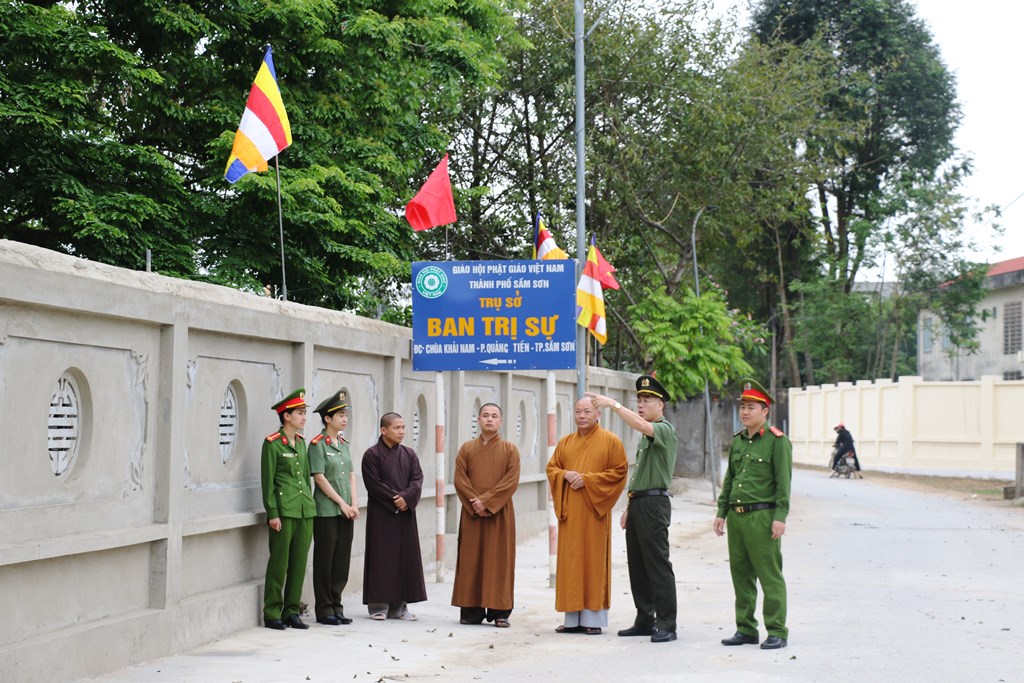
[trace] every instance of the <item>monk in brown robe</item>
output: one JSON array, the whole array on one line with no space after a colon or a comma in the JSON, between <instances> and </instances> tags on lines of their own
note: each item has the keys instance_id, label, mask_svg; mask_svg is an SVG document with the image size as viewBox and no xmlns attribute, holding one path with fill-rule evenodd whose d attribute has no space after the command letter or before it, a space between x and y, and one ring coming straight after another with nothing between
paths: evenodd
<instances>
[{"instance_id":1,"label":"monk in brown robe","mask_svg":"<svg viewBox=\"0 0 1024 683\"><path fill-rule=\"evenodd\" d=\"M501 408L492 402L482 405L478 414L479 437L463 444L458 452L455 464L454 485L462 504L452 605L461 607L460 624L481 624L485 619L500 628L508 628L513 605L516 541L515 513L512 498L518 487L520 472L520 456L517 446L499 437L502 415Z\"/></svg>"},{"instance_id":2,"label":"monk in brown robe","mask_svg":"<svg viewBox=\"0 0 1024 683\"><path fill-rule=\"evenodd\" d=\"M362 460L363 480L368 493L363 585L363 602L374 620L397 619L414 621L418 618L408 610L407 604L427 600L415 509L421 497L423 474L415 451L403 445L406 424L401 416L392 412L381 416L381 436L377 443L365 451Z\"/></svg>"},{"instance_id":3,"label":"monk in brown robe","mask_svg":"<svg viewBox=\"0 0 1024 683\"><path fill-rule=\"evenodd\" d=\"M598 635L608 624L611 583L611 513L624 487L628 465L623 445L618 437L598 425L599 411L590 398L577 400L574 408L577 432L561 438L547 467L547 471L558 525L556 585L556 610L565 613L564 624L556 628L556 632Z\"/></svg>"}]
</instances>

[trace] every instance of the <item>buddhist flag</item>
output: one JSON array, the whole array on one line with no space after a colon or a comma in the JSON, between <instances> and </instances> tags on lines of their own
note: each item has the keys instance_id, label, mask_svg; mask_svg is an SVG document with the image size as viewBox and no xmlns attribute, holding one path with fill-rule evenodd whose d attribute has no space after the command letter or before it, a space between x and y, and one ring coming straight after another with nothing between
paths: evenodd
<instances>
[{"instance_id":1,"label":"buddhist flag","mask_svg":"<svg viewBox=\"0 0 1024 683\"><path fill-rule=\"evenodd\" d=\"M598 264L598 268L599 280L603 288L607 288L619 290L620 286L613 274L616 270L612 264L605 259L600 251L596 246L596 239L592 237L592 247L595 251Z\"/></svg>"},{"instance_id":2,"label":"buddhist flag","mask_svg":"<svg viewBox=\"0 0 1024 683\"><path fill-rule=\"evenodd\" d=\"M271 49L268 44L264 58L253 83L225 171L225 179L232 184L249 172L267 171L268 161L291 144L292 138L290 126L276 78Z\"/></svg>"},{"instance_id":3,"label":"buddhist flag","mask_svg":"<svg viewBox=\"0 0 1024 683\"><path fill-rule=\"evenodd\" d=\"M569 259L567 253L558 247L553 237L544 224L539 212L535 221L535 234L533 254L533 259Z\"/></svg>"},{"instance_id":4,"label":"buddhist flag","mask_svg":"<svg viewBox=\"0 0 1024 683\"><path fill-rule=\"evenodd\" d=\"M599 264L596 245L592 242L589 248L587 257L577 289L576 296L578 324L589 329L595 338L604 345L607 341L605 310L602 285L600 279Z\"/></svg>"},{"instance_id":5,"label":"buddhist flag","mask_svg":"<svg viewBox=\"0 0 1024 683\"><path fill-rule=\"evenodd\" d=\"M406 218L415 231L421 231L455 222L457 218L448 166L448 155L446 154L419 191L406 206Z\"/></svg>"}]
</instances>

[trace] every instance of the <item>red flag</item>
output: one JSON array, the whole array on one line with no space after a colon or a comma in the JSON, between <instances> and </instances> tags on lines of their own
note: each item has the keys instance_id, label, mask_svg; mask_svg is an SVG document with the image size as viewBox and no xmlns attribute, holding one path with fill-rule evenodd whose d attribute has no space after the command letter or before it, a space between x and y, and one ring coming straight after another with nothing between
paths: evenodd
<instances>
[{"instance_id":1,"label":"red flag","mask_svg":"<svg viewBox=\"0 0 1024 683\"><path fill-rule=\"evenodd\" d=\"M598 278L603 288L619 289L620 286L613 274L616 270L614 266L607 261L596 246L596 241L594 244L598 265Z\"/></svg>"},{"instance_id":2,"label":"red flag","mask_svg":"<svg viewBox=\"0 0 1024 683\"><path fill-rule=\"evenodd\" d=\"M406 218L415 231L421 231L455 222L457 219L448 168L448 155L446 154L419 191L406 207Z\"/></svg>"}]
</instances>

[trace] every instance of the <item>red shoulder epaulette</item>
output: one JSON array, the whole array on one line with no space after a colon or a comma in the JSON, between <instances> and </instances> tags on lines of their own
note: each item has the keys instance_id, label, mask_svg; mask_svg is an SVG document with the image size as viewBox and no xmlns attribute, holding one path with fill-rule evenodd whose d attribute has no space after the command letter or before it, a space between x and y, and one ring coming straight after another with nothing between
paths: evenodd
<instances>
[{"instance_id":1,"label":"red shoulder epaulette","mask_svg":"<svg viewBox=\"0 0 1024 683\"><path fill-rule=\"evenodd\" d=\"M324 437L323 433L321 433L312 438L310 442L312 444L316 444L320 442Z\"/></svg>"},{"instance_id":2,"label":"red shoulder epaulette","mask_svg":"<svg viewBox=\"0 0 1024 683\"><path fill-rule=\"evenodd\" d=\"M777 437L781 437L785 434L779 429L774 425L770 427L770 431Z\"/></svg>"},{"instance_id":3,"label":"red shoulder epaulette","mask_svg":"<svg viewBox=\"0 0 1024 683\"><path fill-rule=\"evenodd\" d=\"M280 432L276 432L276 433L270 435L266 437L266 441L271 442L272 442L280 438L281 436Z\"/></svg>"}]
</instances>

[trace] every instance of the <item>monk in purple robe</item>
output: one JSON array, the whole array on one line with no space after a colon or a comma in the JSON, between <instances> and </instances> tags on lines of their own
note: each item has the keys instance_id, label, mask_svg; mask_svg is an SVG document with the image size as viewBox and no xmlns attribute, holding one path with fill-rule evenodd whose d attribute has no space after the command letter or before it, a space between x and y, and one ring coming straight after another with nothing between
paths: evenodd
<instances>
[{"instance_id":1,"label":"monk in purple robe","mask_svg":"<svg viewBox=\"0 0 1024 683\"><path fill-rule=\"evenodd\" d=\"M374 620L397 619L414 621L418 618L408 610L407 604L427 600L415 512L422 490L423 474L415 451L402 445L405 434L405 422L399 414L391 412L382 416L380 424L381 432L378 442L364 453L362 460L362 475L368 493L363 585L363 602Z\"/></svg>"}]
</instances>

